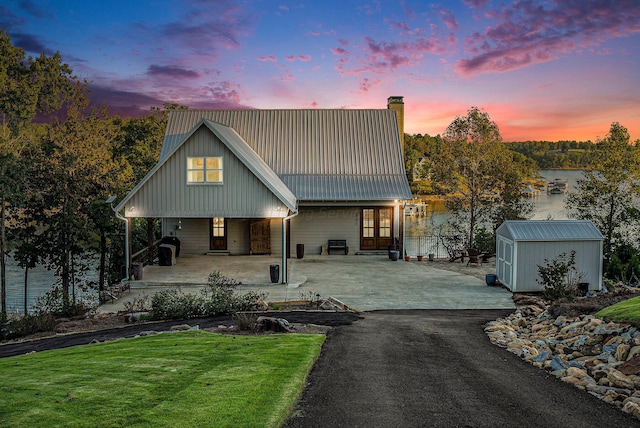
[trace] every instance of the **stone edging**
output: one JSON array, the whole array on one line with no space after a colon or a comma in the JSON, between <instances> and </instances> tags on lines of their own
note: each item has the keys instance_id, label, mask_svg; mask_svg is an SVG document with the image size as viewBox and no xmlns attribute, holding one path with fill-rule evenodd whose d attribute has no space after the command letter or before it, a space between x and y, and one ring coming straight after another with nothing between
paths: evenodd
<instances>
[{"instance_id":1,"label":"stone edging","mask_svg":"<svg viewBox=\"0 0 640 428\"><path fill-rule=\"evenodd\" d=\"M572 317L561 316L553 317L542 299L529 299L526 305L520 307L507 317L492 321L485 325L485 331L492 343L504 348L536 366L544 369L562 380L590 393L606 402L616 405L626 412L640 419L640 331L631 325L612 322L608 323L591 315L583 315Z\"/></svg>"}]
</instances>

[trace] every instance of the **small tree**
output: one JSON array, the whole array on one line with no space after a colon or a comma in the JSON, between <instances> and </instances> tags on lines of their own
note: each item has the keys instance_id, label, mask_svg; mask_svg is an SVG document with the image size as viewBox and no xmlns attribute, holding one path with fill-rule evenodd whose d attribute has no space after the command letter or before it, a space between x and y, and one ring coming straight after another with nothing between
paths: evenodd
<instances>
[{"instance_id":1,"label":"small tree","mask_svg":"<svg viewBox=\"0 0 640 428\"><path fill-rule=\"evenodd\" d=\"M591 220L604 236L603 250L605 270L607 269L615 243L628 234L633 226L640 224L640 211L637 207L637 201L640 196L640 147L636 144L630 144L630 136L626 128L618 123L613 123L606 138L598 141L591 153L591 159L592 170L584 170L584 178L578 181L576 188L567 195L566 204L571 217L581 219Z\"/></svg>"},{"instance_id":2,"label":"small tree","mask_svg":"<svg viewBox=\"0 0 640 428\"><path fill-rule=\"evenodd\" d=\"M551 300L557 300L563 298L573 298L576 294L578 284L583 276L575 267L575 251L571 251L568 261L565 253L561 253L557 258L551 260L545 259L544 266L537 265L540 278L535 280L543 286L543 294L546 299Z\"/></svg>"}]
</instances>

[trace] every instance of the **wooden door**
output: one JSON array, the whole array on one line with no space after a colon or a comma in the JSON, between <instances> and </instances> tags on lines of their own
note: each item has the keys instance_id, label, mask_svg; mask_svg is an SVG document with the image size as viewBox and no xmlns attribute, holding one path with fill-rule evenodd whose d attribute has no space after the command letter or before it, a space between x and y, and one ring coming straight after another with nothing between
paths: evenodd
<instances>
[{"instance_id":1,"label":"wooden door","mask_svg":"<svg viewBox=\"0 0 640 428\"><path fill-rule=\"evenodd\" d=\"M361 242L360 246L362 250L387 250L389 245L393 243L393 207L379 207L377 208L363 208L361 211Z\"/></svg>"},{"instance_id":2,"label":"wooden door","mask_svg":"<svg viewBox=\"0 0 640 428\"><path fill-rule=\"evenodd\" d=\"M227 223L225 219L220 217L216 217L211 219L210 228L210 250L227 250Z\"/></svg>"},{"instance_id":3,"label":"wooden door","mask_svg":"<svg viewBox=\"0 0 640 428\"><path fill-rule=\"evenodd\" d=\"M252 220L250 224L250 254L254 255L263 254L271 254L271 250L270 245L271 241L270 220L266 219L261 220Z\"/></svg>"}]
</instances>

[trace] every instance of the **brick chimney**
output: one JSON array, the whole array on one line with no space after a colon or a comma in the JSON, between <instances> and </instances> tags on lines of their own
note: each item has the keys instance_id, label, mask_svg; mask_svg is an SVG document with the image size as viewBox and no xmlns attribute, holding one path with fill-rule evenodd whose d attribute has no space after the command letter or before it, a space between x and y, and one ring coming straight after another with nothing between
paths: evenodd
<instances>
[{"instance_id":1,"label":"brick chimney","mask_svg":"<svg viewBox=\"0 0 640 428\"><path fill-rule=\"evenodd\" d=\"M401 146L403 157L404 155L404 107L403 96L390 96L387 101L388 101L387 108L395 111L397 116L399 130L400 136Z\"/></svg>"}]
</instances>

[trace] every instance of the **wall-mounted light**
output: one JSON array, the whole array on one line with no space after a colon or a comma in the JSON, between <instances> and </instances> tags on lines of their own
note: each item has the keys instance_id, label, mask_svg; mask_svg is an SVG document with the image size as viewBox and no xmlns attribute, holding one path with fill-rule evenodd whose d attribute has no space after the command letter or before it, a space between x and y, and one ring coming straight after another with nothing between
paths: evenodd
<instances>
[{"instance_id":1,"label":"wall-mounted light","mask_svg":"<svg viewBox=\"0 0 640 428\"><path fill-rule=\"evenodd\" d=\"M177 224L175 228L177 229L175 230L182 230L182 223L181 219L179 219Z\"/></svg>"},{"instance_id":2,"label":"wall-mounted light","mask_svg":"<svg viewBox=\"0 0 640 428\"><path fill-rule=\"evenodd\" d=\"M135 206L132 206L128 208L129 213L130 212L133 212L135 210Z\"/></svg>"}]
</instances>

